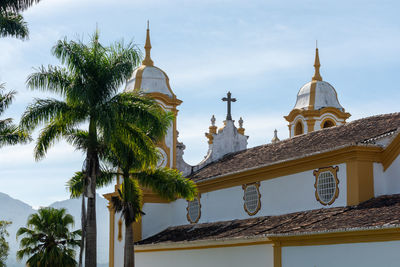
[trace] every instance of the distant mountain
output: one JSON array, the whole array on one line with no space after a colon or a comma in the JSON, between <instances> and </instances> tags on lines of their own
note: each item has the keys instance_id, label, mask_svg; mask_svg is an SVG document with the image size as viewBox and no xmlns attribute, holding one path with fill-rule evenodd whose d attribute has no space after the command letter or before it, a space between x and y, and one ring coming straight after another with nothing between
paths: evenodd
<instances>
[{"instance_id":1,"label":"distant mountain","mask_svg":"<svg viewBox=\"0 0 400 267\"><path fill-rule=\"evenodd\" d=\"M21 262L16 262L16 252L19 248L19 244L16 238L16 233L19 228L26 225L27 219L29 215L37 211L27 204L19 200L12 198L6 194L0 192L0 220L5 220L13 222L7 229L10 235L7 240L9 242L10 248L7 264L8 267L21 267L26 266ZM99 266L107 266L108 261L109 229L109 216L107 206L107 200L97 194L96 200L97 234L97 244L98 262ZM81 228L81 199L67 199L69 200L59 201L52 204L49 207L60 208L65 208L69 214L73 215L75 222L74 230Z\"/></svg>"}]
</instances>

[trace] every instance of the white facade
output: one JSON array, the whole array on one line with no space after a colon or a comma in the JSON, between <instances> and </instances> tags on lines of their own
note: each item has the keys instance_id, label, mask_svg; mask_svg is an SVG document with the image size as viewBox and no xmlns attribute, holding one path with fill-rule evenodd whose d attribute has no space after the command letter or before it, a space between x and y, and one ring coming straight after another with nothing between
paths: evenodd
<instances>
[{"instance_id":1,"label":"white facade","mask_svg":"<svg viewBox=\"0 0 400 267\"><path fill-rule=\"evenodd\" d=\"M400 266L400 241L391 241L387 242L356 243L331 245L309 246L282 247L282 267L336 267L341 266L345 267L349 266L376 267L396 267Z\"/></svg>"},{"instance_id":2,"label":"white facade","mask_svg":"<svg viewBox=\"0 0 400 267\"><path fill-rule=\"evenodd\" d=\"M224 247L219 248L199 249L178 250L170 251L148 252L138 252L135 254L136 260L136 265L139 267L149 267L153 266L172 267L242 267L250 265L252 266L273 267L273 250L272 245L254 245L252 246Z\"/></svg>"},{"instance_id":3,"label":"white facade","mask_svg":"<svg viewBox=\"0 0 400 267\"><path fill-rule=\"evenodd\" d=\"M318 201L315 196L315 177L312 170L267 180L260 182L261 208L255 216L249 216L244 209L244 192L241 186L237 186L205 193L201 194L200 200L201 206L201 216L198 223L203 223L232 220L237 219L246 219L252 217L279 215L295 212L314 209L346 206L347 199L346 172L346 164L338 164L339 169L338 173L339 185L339 193L338 197L331 205L325 206ZM191 223L186 219L187 211L187 201L180 199L168 204L148 203L144 204L143 210L147 214L142 217L142 231L143 239L159 232L170 226L177 226Z\"/></svg>"},{"instance_id":4,"label":"white facade","mask_svg":"<svg viewBox=\"0 0 400 267\"><path fill-rule=\"evenodd\" d=\"M374 163L373 167L374 171L374 192L375 196L387 195L400 193L400 156L398 156L388 168L384 172L382 164L378 163Z\"/></svg>"}]
</instances>

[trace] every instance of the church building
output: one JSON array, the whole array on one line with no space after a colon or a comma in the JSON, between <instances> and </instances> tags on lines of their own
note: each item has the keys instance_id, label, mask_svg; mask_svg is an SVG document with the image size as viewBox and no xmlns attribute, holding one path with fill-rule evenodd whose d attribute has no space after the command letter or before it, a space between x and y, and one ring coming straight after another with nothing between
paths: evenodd
<instances>
[{"instance_id":1,"label":"church building","mask_svg":"<svg viewBox=\"0 0 400 267\"><path fill-rule=\"evenodd\" d=\"M242 117L235 121L231 114L231 103L237 101L230 92L222 99L227 106L227 115L223 125L216 126L214 115L204 140L209 143L208 153L200 163L193 166L183 160L185 145L179 141L176 122L179 118L177 107L182 103L173 92L166 73L155 66L150 54L151 46L148 28L145 47L146 54L141 66L136 69L126 85L126 91L140 90L155 98L164 109L174 112L176 117L163 141L157 145L161 155L159 166L177 169L196 183L199 193L193 201L178 199L172 202L167 202L149 190L144 190L144 215L139 222L133 224L134 231L136 267L160 266L167 267L240 267L244 266L269 267L400 266L400 113L378 115L348 122L350 115L340 103L335 88L321 77L319 54L316 48L314 68L315 72L310 81L299 89L296 103L284 118L288 122L289 138L280 141L276 133L271 143L249 148ZM124 229L125 225L110 203L110 222L109 267L123 267ZM108 200L117 195L118 181L114 192L104 195Z\"/></svg>"}]
</instances>

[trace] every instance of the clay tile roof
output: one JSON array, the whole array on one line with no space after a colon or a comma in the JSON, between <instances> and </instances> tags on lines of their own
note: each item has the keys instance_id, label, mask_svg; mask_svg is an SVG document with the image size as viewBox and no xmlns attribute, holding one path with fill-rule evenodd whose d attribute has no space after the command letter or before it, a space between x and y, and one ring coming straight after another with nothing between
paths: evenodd
<instances>
[{"instance_id":1,"label":"clay tile roof","mask_svg":"<svg viewBox=\"0 0 400 267\"><path fill-rule=\"evenodd\" d=\"M393 113L391 114L379 115L365 118L353 121L341 126L332 127L316 131L291 138L272 144L268 144L255 147L227 155L218 161L209 164L196 172L188 176L195 181L200 181L205 179L214 177L251 168L255 168L274 163L296 158L304 157L308 155L320 152L332 150L345 146L360 144L373 144L372 140L393 132L400 128L400 113Z\"/></svg>"},{"instance_id":2,"label":"clay tile roof","mask_svg":"<svg viewBox=\"0 0 400 267\"><path fill-rule=\"evenodd\" d=\"M330 208L325 208L314 210L299 212L276 216L269 216L252 218L248 219L186 225L170 227L159 233L153 236L138 242L139 245L146 244L157 244L171 242L194 241L217 240L221 239L242 238L263 237L268 236L294 234L304 235L317 232L338 231L344 231L354 229L379 228L390 227L400 227L400 194L394 195L377 197L355 206Z\"/></svg>"}]
</instances>

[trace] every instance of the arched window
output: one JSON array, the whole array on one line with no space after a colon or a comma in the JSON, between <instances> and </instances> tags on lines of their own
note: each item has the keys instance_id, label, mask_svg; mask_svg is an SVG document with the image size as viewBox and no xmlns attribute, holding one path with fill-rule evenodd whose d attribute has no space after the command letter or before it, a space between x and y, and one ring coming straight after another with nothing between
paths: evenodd
<instances>
[{"instance_id":1,"label":"arched window","mask_svg":"<svg viewBox=\"0 0 400 267\"><path fill-rule=\"evenodd\" d=\"M302 122L300 121L298 121L295 126L294 135L296 135L294 136L299 135L304 133L303 126Z\"/></svg>"},{"instance_id":2,"label":"arched window","mask_svg":"<svg viewBox=\"0 0 400 267\"><path fill-rule=\"evenodd\" d=\"M335 126L335 123L331 120L329 119L327 120L323 123L322 128L327 128Z\"/></svg>"}]
</instances>

